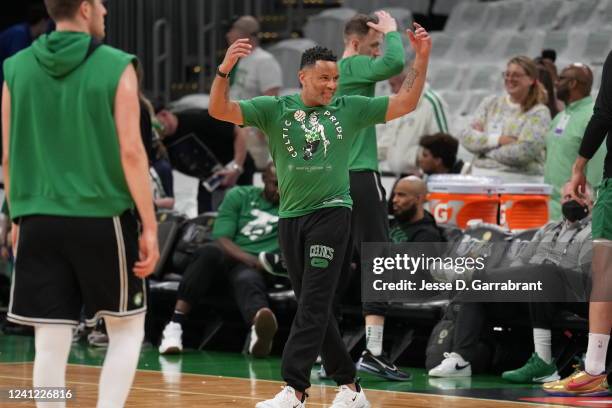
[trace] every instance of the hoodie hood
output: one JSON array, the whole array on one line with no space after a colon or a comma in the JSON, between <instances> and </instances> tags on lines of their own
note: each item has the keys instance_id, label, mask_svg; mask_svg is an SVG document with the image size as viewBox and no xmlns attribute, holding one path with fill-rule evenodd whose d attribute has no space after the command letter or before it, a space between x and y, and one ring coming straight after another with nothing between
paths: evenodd
<instances>
[{"instance_id":1,"label":"hoodie hood","mask_svg":"<svg viewBox=\"0 0 612 408\"><path fill-rule=\"evenodd\" d=\"M32 45L32 51L40 67L52 77L59 78L67 76L82 64L87 58L92 36L85 33L77 32L54 31L52 33L40 36Z\"/></svg>"},{"instance_id":2,"label":"hoodie hood","mask_svg":"<svg viewBox=\"0 0 612 408\"><path fill-rule=\"evenodd\" d=\"M432 214L428 211L424 209L424 217L421 219L413 223L407 224L406 225L411 227L416 226L428 225L432 225L436 226L437 225L435 219Z\"/></svg>"}]
</instances>

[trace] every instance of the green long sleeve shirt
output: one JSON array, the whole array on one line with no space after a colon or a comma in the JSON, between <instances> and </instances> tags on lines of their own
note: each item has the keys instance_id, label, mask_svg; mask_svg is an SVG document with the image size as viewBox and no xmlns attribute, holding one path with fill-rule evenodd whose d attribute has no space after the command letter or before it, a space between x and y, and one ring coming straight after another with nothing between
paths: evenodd
<instances>
[{"instance_id":1,"label":"green long sleeve shirt","mask_svg":"<svg viewBox=\"0 0 612 408\"><path fill-rule=\"evenodd\" d=\"M385 51L382 57L375 58L364 55L357 55L341 59L338 64L340 78L336 96L357 95L374 97L376 82L386 80L400 73L404 67L405 56L400 32L392 32L385 35ZM361 130L359 137L354 137L349 159L349 170L354 171L361 171L365 170L378 171L378 165L376 131L374 125Z\"/></svg>"}]
</instances>

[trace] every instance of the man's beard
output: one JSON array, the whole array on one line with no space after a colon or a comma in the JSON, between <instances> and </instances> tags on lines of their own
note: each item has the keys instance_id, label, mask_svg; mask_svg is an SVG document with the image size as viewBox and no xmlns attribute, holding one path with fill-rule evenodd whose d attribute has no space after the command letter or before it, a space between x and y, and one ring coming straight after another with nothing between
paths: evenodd
<instances>
[{"instance_id":1,"label":"man's beard","mask_svg":"<svg viewBox=\"0 0 612 408\"><path fill-rule=\"evenodd\" d=\"M568 105L569 97L569 89L565 88L556 91L557 95L556 94L557 99L561 100L565 105Z\"/></svg>"},{"instance_id":2,"label":"man's beard","mask_svg":"<svg viewBox=\"0 0 612 408\"><path fill-rule=\"evenodd\" d=\"M417 209L417 205L413 205L408 208L404 210L399 212L395 212L395 219L401 222L408 222L412 220L416 214Z\"/></svg>"}]
</instances>

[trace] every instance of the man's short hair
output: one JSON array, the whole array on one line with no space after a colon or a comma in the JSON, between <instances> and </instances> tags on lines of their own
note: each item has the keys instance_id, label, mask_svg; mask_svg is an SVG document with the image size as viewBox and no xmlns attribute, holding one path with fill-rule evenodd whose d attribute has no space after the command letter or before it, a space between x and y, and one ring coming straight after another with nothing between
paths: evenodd
<instances>
[{"instance_id":1,"label":"man's short hair","mask_svg":"<svg viewBox=\"0 0 612 408\"><path fill-rule=\"evenodd\" d=\"M329 49L324 47L319 46L315 46L304 51L301 58L300 69L302 69L307 66L315 65L317 61L321 60L324 61L329 61L336 62L337 58L335 54Z\"/></svg>"},{"instance_id":2,"label":"man's short hair","mask_svg":"<svg viewBox=\"0 0 612 408\"><path fill-rule=\"evenodd\" d=\"M344 33L344 37L346 38L352 35L356 35L360 37L367 35L370 29L367 23L369 22L378 23L378 18L375 16L371 16L363 14L358 14L353 17L345 24Z\"/></svg>"},{"instance_id":3,"label":"man's short hair","mask_svg":"<svg viewBox=\"0 0 612 408\"><path fill-rule=\"evenodd\" d=\"M459 145L458 140L449 134L441 133L435 133L437 134L423 136L419 141L420 146L429 150L432 155L436 158L440 158L445 167L449 168L449 169L453 167L455 163Z\"/></svg>"},{"instance_id":4,"label":"man's short hair","mask_svg":"<svg viewBox=\"0 0 612 408\"><path fill-rule=\"evenodd\" d=\"M94 0L44 0L47 11L50 17L55 21L59 21L63 20L72 19L75 15L82 2L87 1L93 3Z\"/></svg>"}]
</instances>

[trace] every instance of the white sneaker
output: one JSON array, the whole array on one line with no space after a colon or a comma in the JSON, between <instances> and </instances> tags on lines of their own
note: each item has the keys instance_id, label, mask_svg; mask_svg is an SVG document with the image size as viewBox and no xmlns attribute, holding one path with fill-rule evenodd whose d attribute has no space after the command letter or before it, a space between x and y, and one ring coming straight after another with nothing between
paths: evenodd
<instances>
[{"instance_id":1,"label":"white sneaker","mask_svg":"<svg viewBox=\"0 0 612 408\"><path fill-rule=\"evenodd\" d=\"M255 407L258 408L305 408L306 404L296 398L295 391L292 387L288 386L284 386L282 391L277 394L274 398L264 401L257 403Z\"/></svg>"},{"instance_id":2,"label":"white sneaker","mask_svg":"<svg viewBox=\"0 0 612 408\"><path fill-rule=\"evenodd\" d=\"M364 393L361 387L359 392L354 391L346 385L339 386L339 388L335 398L330 408L370 408L371 406Z\"/></svg>"},{"instance_id":3,"label":"white sneaker","mask_svg":"<svg viewBox=\"0 0 612 408\"><path fill-rule=\"evenodd\" d=\"M176 354L182 352L183 348L182 343L182 328L180 324L175 322L170 321L165 327L163 332L162 337L161 343L159 347L159 354Z\"/></svg>"},{"instance_id":4,"label":"white sneaker","mask_svg":"<svg viewBox=\"0 0 612 408\"><path fill-rule=\"evenodd\" d=\"M452 352L450 353L444 353L445 359L437 366L431 369L428 374L433 377L470 377L472 373L470 363L466 361L457 353Z\"/></svg>"},{"instance_id":5,"label":"white sneaker","mask_svg":"<svg viewBox=\"0 0 612 408\"><path fill-rule=\"evenodd\" d=\"M261 308L256 314L254 318L254 323L251 327L251 332L248 352L255 357L260 358L268 356L272 349L273 340L278 328L277 320L273 312L268 308Z\"/></svg>"}]
</instances>

